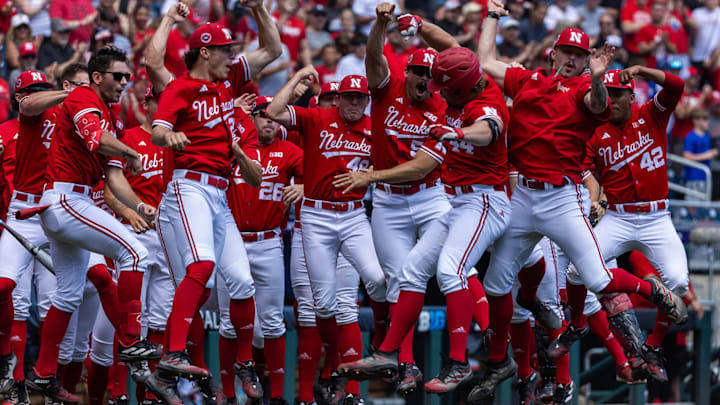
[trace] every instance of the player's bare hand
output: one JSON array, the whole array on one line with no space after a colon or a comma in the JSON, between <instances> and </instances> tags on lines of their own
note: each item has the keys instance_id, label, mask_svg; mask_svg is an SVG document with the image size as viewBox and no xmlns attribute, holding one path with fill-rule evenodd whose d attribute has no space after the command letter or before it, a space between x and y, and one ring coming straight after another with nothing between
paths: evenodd
<instances>
[{"instance_id":1,"label":"player's bare hand","mask_svg":"<svg viewBox=\"0 0 720 405\"><path fill-rule=\"evenodd\" d=\"M234 108L240 108L248 115L252 114L253 104L257 100L257 95L253 93L245 93L238 97L234 101Z\"/></svg>"},{"instance_id":2,"label":"player's bare hand","mask_svg":"<svg viewBox=\"0 0 720 405\"><path fill-rule=\"evenodd\" d=\"M319 84L319 75L315 68L311 65L307 65L295 73L294 77L298 82L305 81L313 81Z\"/></svg>"},{"instance_id":3,"label":"player's bare hand","mask_svg":"<svg viewBox=\"0 0 720 405\"><path fill-rule=\"evenodd\" d=\"M702 319L704 315L704 308L702 304L696 299L698 298L693 298L687 305L689 309L694 309L697 313L697 317L698 319Z\"/></svg>"},{"instance_id":4,"label":"player's bare hand","mask_svg":"<svg viewBox=\"0 0 720 405\"><path fill-rule=\"evenodd\" d=\"M516 61L513 61L508 64L508 67L519 68L526 70L526 67L520 63Z\"/></svg>"},{"instance_id":5,"label":"player's bare hand","mask_svg":"<svg viewBox=\"0 0 720 405\"><path fill-rule=\"evenodd\" d=\"M506 16L510 13L506 10L504 5L501 1L495 0L489 0L488 3L487 8L488 6L488 12L492 12L493 11L497 13L498 15L502 16Z\"/></svg>"},{"instance_id":6,"label":"player's bare hand","mask_svg":"<svg viewBox=\"0 0 720 405\"><path fill-rule=\"evenodd\" d=\"M393 15L395 8L395 4L385 3L380 3L376 8L376 13L378 22L386 24L392 23L393 19Z\"/></svg>"},{"instance_id":7,"label":"player's bare hand","mask_svg":"<svg viewBox=\"0 0 720 405\"><path fill-rule=\"evenodd\" d=\"M304 194L304 184L294 184L284 187L282 199L286 205L290 205L294 204L298 202L303 198Z\"/></svg>"},{"instance_id":8,"label":"player's bare hand","mask_svg":"<svg viewBox=\"0 0 720 405\"><path fill-rule=\"evenodd\" d=\"M165 137L167 146L175 150L181 151L191 142L183 132L175 132L171 131L167 132Z\"/></svg>"},{"instance_id":9,"label":"player's bare hand","mask_svg":"<svg viewBox=\"0 0 720 405\"><path fill-rule=\"evenodd\" d=\"M368 187L372 180L371 175L373 171L373 166L366 170L354 171L334 176L333 185L337 188L345 188L341 193L345 194L355 189Z\"/></svg>"},{"instance_id":10,"label":"player's bare hand","mask_svg":"<svg viewBox=\"0 0 720 405\"><path fill-rule=\"evenodd\" d=\"M233 141L232 145L232 149L236 157L240 158L242 157L246 157L246 155L240 146L237 142Z\"/></svg>"},{"instance_id":11,"label":"player's bare hand","mask_svg":"<svg viewBox=\"0 0 720 405\"><path fill-rule=\"evenodd\" d=\"M183 2L179 2L169 9L167 15L172 18L173 22L180 23L185 21L189 14L190 8Z\"/></svg>"},{"instance_id":12,"label":"player's bare hand","mask_svg":"<svg viewBox=\"0 0 720 405\"><path fill-rule=\"evenodd\" d=\"M263 7L263 3L262 0L239 0L243 7L244 7L252 9L255 9Z\"/></svg>"},{"instance_id":13,"label":"player's bare hand","mask_svg":"<svg viewBox=\"0 0 720 405\"><path fill-rule=\"evenodd\" d=\"M625 69L620 72L620 82L623 83L629 83L635 76L639 75L642 71L642 66L635 65Z\"/></svg>"},{"instance_id":14,"label":"player's bare hand","mask_svg":"<svg viewBox=\"0 0 720 405\"><path fill-rule=\"evenodd\" d=\"M614 58L615 47L607 43L606 43L599 49L595 48L591 50L591 53L589 61L589 68L593 77L598 78L602 76L607 70Z\"/></svg>"},{"instance_id":15,"label":"player's bare hand","mask_svg":"<svg viewBox=\"0 0 720 405\"><path fill-rule=\"evenodd\" d=\"M139 174L142 170L142 164L140 160L139 155L132 157L126 157L125 171L130 174L134 176Z\"/></svg>"},{"instance_id":16,"label":"player's bare hand","mask_svg":"<svg viewBox=\"0 0 720 405\"><path fill-rule=\"evenodd\" d=\"M606 209L597 201L595 201L591 203L591 209L590 216L594 221L596 223L605 215L606 211Z\"/></svg>"},{"instance_id":17,"label":"player's bare hand","mask_svg":"<svg viewBox=\"0 0 720 405\"><path fill-rule=\"evenodd\" d=\"M134 231L139 234L146 232L150 229L150 224L139 214L131 208L126 209L121 214L130 224Z\"/></svg>"}]
</instances>

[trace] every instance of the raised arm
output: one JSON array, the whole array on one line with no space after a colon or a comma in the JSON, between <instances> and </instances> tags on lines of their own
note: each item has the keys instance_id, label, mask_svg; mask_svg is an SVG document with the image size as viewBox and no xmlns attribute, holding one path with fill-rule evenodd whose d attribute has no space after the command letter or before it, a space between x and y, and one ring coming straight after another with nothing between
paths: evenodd
<instances>
[{"instance_id":1,"label":"raised arm","mask_svg":"<svg viewBox=\"0 0 720 405\"><path fill-rule=\"evenodd\" d=\"M246 0L242 2L244 6L249 8L252 16L254 17L258 27L258 49L247 53L245 56L249 66L251 76L253 77L263 70L269 64L280 56L282 52L281 43L279 32L270 15L261 0Z\"/></svg>"},{"instance_id":2,"label":"raised arm","mask_svg":"<svg viewBox=\"0 0 720 405\"><path fill-rule=\"evenodd\" d=\"M509 14L502 4L496 0L488 0L488 15L485 21L481 34L478 49L478 56L483 72L487 73L501 88L504 88L504 80L506 71L508 64L497 59L496 44L496 36L499 18Z\"/></svg>"},{"instance_id":3,"label":"raised arm","mask_svg":"<svg viewBox=\"0 0 720 405\"><path fill-rule=\"evenodd\" d=\"M422 20L420 17L412 14L405 14L398 17L398 31L405 37L411 37L418 33L427 44L438 52L442 52L443 50L460 46L455 38L441 28L431 22Z\"/></svg>"},{"instance_id":4,"label":"raised arm","mask_svg":"<svg viewBox=\"0 0 720 405\"><path fill-rule=\"evenodd\" d=\"M248 157L237 143L233 143L232 147L243 178L247 184L254 188L259 187L262 181L262 169L258 162Z\"/></svg>"},{"instance_id":5,"label":"raised arm","mask_svg":"<svg viewBox=\"0 0 720 405\"><path fill-rule=\"evenodd\" d=\"M161 19L160 23L145 49L145 63L149 78L156 92L162 92L173 77L172 73L165 67L164 62L167 40L170 32L174 24L184 22L189 13L189 9L187 5L179 1L177 4L173 5Z\"/></svg>"},{"instance_id":6,"label":"raised arm","mask_svg":"<svg viewBox=\"0 0 720 405\"><path fill-rule=\"evenodd\" d=\"M295 88L301 81L305 80L314 79L319 82L318 73L312 65L304 67L294 74L292 78L280 89L266 109L266 113L270 119L277 122L286 127L289 127L293 124L291 114L287 107L293 96Z\"/></svg>"},{"instance_id":7,"label":"raised arm","mask_svg":"<svg viewBox=\"0 0 720 405\"><path fill-rule=\"evenodd\" d=\"M27 116L35 116L39 115L44 111L63 102L71 90L58 90L56 91L48 91L32 93L21 100L19 104L19 109L21 114Z\"/></svg>"},{"instance_id":8,"label":"raised arm","mask_svg":"<svg viewBox=\"0 0 720 405\"><path fill-rule=\"evenodd\" d=\"M388 3L382 3L377 6L376 10L377 18L373 24L368 37L365 61L366 72L369 88L373 89L376 88L385 80L389 73L389 68L387 60L383 54L383 49L388 25L392 22L395 6Z\"/></svg>"},{"instance_id":9,"label":"raised arm","mask_svg":"<svg viewBox=\"0 0 720 405\"><path fill-rule=\"evenodd\" d=\"M608 91L603 82L602 76L607 70L614 57L614 47L606 43L600 50L596 49L592 49L589 61L589 65L591 74L591 91L585 94L584 101L587 108L594 114L600 114L608 108Z\"/></svg>"}]
</instances>

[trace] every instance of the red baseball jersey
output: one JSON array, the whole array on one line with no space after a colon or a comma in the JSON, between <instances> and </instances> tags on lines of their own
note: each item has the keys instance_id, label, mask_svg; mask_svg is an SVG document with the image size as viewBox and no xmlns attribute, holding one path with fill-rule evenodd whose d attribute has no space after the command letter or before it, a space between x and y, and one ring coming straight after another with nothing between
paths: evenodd
<instances>
[{"instance_id":1,"label":"red baseball jersey","mask_svg":"<svg viewBox=\"0 0 720 405\"><path fill-rule=\"evenodd\" d=\"M281 42L287 46L291 62L292 61L298 61L301 43L306 37L306 28L304 20L294 15L290 15L286 20L280 30L280 36ZM272 17L277 21L281 18L279 13L273 13Z\"/></svg>"},{"instance_id":2,"label":"red baseball jersey","mask_svg":"<svg viewBox=\"0 0 720 405\"><path fill-rule=\"evenodd\" d=\"M498 85L488 77L488 83L483 92L460 109L448 106L445 117L447 125L456 128L468 127L482 119L490 118L499 122L501 126L501 135L492 144L485 146L476 146L462 140L451 141L446 143L445 170L442 171L442 182L452 186L477 184L490 185L502 185L508 182L508 158L506 130L509 114L504 97Z\"/></svg>"},{"instance_id":3,"label":"red baseball jersey","mask_svg":"<svg viewBox=\"0 0 720 405\"><path fill-rule=\"evenodd\" d=\"M248 157L258 162L262 162L258 148L258 137L257 130L251 117L240 108L235 108L236 128L236 136L235 140Z\"/></svg>"},{"instance_id":4,"label":"red baseball jersey","mask_svg":"<svg viewBox=\"0 0 720 405\"><path fill-rule=\"evenodd\" d=\"M122 141L138 153L142 166L140 173L133 175L129 173L125 173L129 183L136 194L142 201L154 207L158 207L163 191L163 173L164 149L157 146L152 143L150 133L140 126L126 131ZM108 165L123 168L125 163L124 159L113 158L109 160Z\"/></svg>"},{"instance_id":5,"label":"red baseball jersey","mask_svg":"<svg viewBox=\"0 0 720 405\"><path fill-rule=\"evenodd\" d=\"M667 124L683 92L684 82L676 76L667 73L664 88L649 101L640 107L633 106L632 117L624 123L618 126L611 123L606 123L598 127L587 145L587 153L585 159L585 167L590 169L593 165L598 174L600 183L609 203L616 204L662 200L668 197L668 178L666 161L667 143Z\"/></svg>"},{"instance_id":6,"label":"red baseball jersey","mask_svg":"<svg viewBox=\"0 0 720 405\"><path fill-rule=\"evenodd\" d=\"M17 153L24 158L18 160L15 167L14 186L17 190L31 194L42 194L45 181L45 173L48 161L47 157L51 144L52 137L55 130L57 116L61 106L54 106L38 116L27 116L20 114L19 119L19 128L17 144Z\"/></svg>"},{"instance_id":7,"label":"red baseball jersey","mask_svg":"<svg viewBox=\"0 0 720 405\"><path fill-rule=\"evenodd\" d=\"M442 148L438 146L438 142L428 137L428 133L430 125L441 123L443 114L448 105L437 93L420 103L411 103L406 94L404 76L389 73L385 80L376 88L371 90L372 100L371 111L373 136L372 141L372 161L374 168L378 170L391 168L407 161L412 160L418 150L422 150L440 163L444 160L438 150ZM436 180L440 177L440 164L424 178L412 182L402 183L407 185L424 183Z\"/></svg>"},{"instance_id":8,"label":"red baseball jersey","mask_svg":"<svg viewBox=\"0 0 720 405\"><path fill-rule=\"evenodd\" d=\"M593 114L585 105L584 97L591 87L591 78L587 75L565 78L552 72L550 76L546 76L541 68L535 71L509 67L506 71L504 83L505 94L513 99L513 107L507 134L509 158L522 175L534 179L558 185L562 184L566 175L575 183L580 183L586 144L597 126L609 118L611 108L609 97L607 109L600 115Z\"/></svg>"},{"instance_id":9,"label":"red baseball jersey","mask_svg":"<svg viewBox=\"0 0 720 405\"><path fill-rule=\"evenodd\" d=\"M8 192L12 194L14 173L16 162L16 143L19 135L19 123L18 119L13 119L0 124L0 136L3 142L4 150L1 161Z\"/></svg>"},{"instance_id":10,"label":"red baseball jersey","mask_svg":"<svg viewBox=\"0 0 720 405\"><path fill-rule=\"evenodd\" d=\"M64 101L57 115L56 126L48 157L48 167L46 173L46 182L66 182L94 186L104 177L104 167L108 160L106 156L96 151L89 151L86 146L85 141L77 132L76 123L85 113L93 113L99 116L102 129L119 138L122 137L122 126L112 115L107 105L99 97L95 90L89 86L80 86L73 90Z\"/></svg>"},{"instance_id":11,"label":"red baseball jersey","mask_svg":"<svg viewBox=\"0 0 720 405\"><path fill-rule=\"evenodd\" d=\"M102 209L114 217L116 216L115 212L107 205L104 199L104 181L101 180L97 185L93 187L91 197L93 201L96 206Z\"/></svg>"},{"instance_id":12,"label":"red baseball jersey","mask_svg":"<svg viewBox=\"0 0 720 405\"><path fill-rule=\"evenodd\" d=\"M348 123L341 117L337 107L326 109L288 106L291 118L291 125L299 130L302 135L304 155L303 165L305 196L310 199L340 202L359 200L365 195L367 188L357 189L342 195L342 190L335 187L332 183L336 175L369 168L371 153L371 121L369 116L365 116L356 122Z\"/></svg>"},{"instance_id":13,"label":"red baseball jersey","mask_svg":"<svg viewBox=\"0 0 720 405\"><path fill-rule=\"evenodd\" d=\"M255 232L271 230L279 227L284 230L287 220L285 213L285 205L282 200L283 191L284 187L290 184L290 180L295 177L302 177L302 150L292 143L276 138L270 145L260 145L259 150L263 166L262 171L263 175L262 182L259 188L254 188L245 183L237 169L233 176L233 183L228 191L228 200L231 211L240 230L244 232Z\"/></svg>"}]
</instances>

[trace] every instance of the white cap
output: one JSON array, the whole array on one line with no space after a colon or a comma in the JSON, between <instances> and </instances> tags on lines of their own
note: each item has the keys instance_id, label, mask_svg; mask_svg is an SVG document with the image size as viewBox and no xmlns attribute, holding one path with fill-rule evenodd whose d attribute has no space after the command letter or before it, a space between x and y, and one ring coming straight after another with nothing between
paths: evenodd
<instances>
[{"instance_id":1,"label":"white cap","mask_svg":"<svg viewBox=\"0 0 720 405\"><path fill-rule=\"evenodd\" d=\"M462 6L459 0L446 0L443 5L445 9L456 9Z\"/></svg>"},{"instance_id":2,"label":"white cap","mask_svg":"<svg viewBox=\"0 0 720 405\"><path fill-rule=\"evenodd\" d=\"M16 28L17 27L24 24L29 26L29 18L28 16L24 14L19 13L11 17L11 24L12 28Z\"/></svg>"}]
</instances>

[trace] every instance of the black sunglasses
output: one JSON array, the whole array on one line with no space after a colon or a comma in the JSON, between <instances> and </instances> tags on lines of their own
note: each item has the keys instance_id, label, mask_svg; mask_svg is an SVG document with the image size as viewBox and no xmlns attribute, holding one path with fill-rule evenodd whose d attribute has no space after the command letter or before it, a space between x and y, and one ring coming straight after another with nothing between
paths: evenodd
<instances>
[{"instance_id":1,"label":"black sunglasses","mask_svg":"<svg viewBox=\"0 0 720 405\"><path fill-rule=\"evenodd\" d=\"M75 86L79 86L88 85L90 84L86 82L79 82L75 81L67 80L69 83Z\"/></svg>"},{"instance_id":2,"label":"black sunglasses","mask_svg":"<svg viewBox=\"0 0 720 405\"><path fill-rule=\"evenodd\" d=\"M113 78L113 80L119 83L122 82L123 77L128 83L130 81L131 75L130 73L114 72L109 72L105 71L107 72L101 72L99 73L108 74L112 74Z\"/></svg>"},{"instance_id":3,"label":"black sunglasses","mask_svg":"<svg viewBox=\"0 0 720 405\"><path fill-rule=\"evenodd\" d=\"M418 66L408 66L408 70L415 74L416 75L421 77L424 76L431 77L430 69L428 67Z\"/></svg>"}]
</instances>

